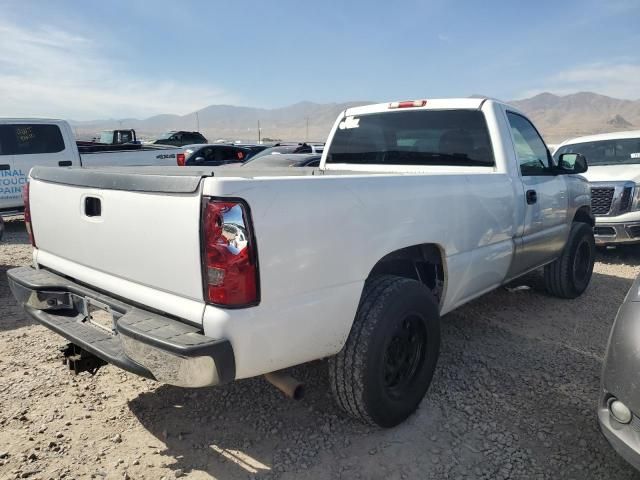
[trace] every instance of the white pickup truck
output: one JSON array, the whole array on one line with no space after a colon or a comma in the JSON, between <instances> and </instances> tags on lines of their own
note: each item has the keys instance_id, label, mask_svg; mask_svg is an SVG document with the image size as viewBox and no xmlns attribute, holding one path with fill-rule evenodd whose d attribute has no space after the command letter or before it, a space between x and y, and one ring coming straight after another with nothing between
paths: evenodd
<instances>
[{"instance_id":1,"label":"white pickup truck","mask_svg":"<svg viewBox=\"0 0 640 480\"><path fill-rule=\"evenodd\" d=\"M587 170L583 156L566 154L557 166L533 124L516 109L491 99L435 99L371 105L349 109L338 117L318 168L259 169L226 167L203 171L191 169L77 169L33 168L30 175L25 218L34 244L33 265L8 271L10 288L27 313L74 344L66 351L73 370L92 370L105 361L144 376L179 386L202 387L265 374L326 357L335 400L346 412L363 421L386 427L398 424L417 408L431 381L439 353L440 317L474 298L543 265L548 292L563 298L573 298L585 291L592 274L595 248L588 182L576 174Z\"/></svg>"},{"instance_id":2,"label":"white pickup truck","mask_svg":"<svg viewBox=\"0 0 640 480\"><path fill-rule=\"evenodd\" d=\"M580 137L565 141L558 148L555 154L556 159L563 153L581 153L588 160L590 167L585 176L591 183L592 211L597 222L594 229L596 244L604 246L608 245L640 243L640 131L628 131Z\"/></svg>"},{"instance_id":3,"label":"white pickup truck","mask_svg":"<svg viewBox=\"0 0 640 480\"><path fill-rule=\"evenodd\" d=\"M77 142L70 126L66 121L60 120L27 118L23 119L0 118L0 215L9 215L21 212L23 207L22 196L22 189L27 180L28 171L36 165L60 167L75 166L111 166L177 165L176 155L182 154L182 149L173 147L140 145L136 144L110 145L94 144L90 142Z\"/></svg>"}]
</instances>

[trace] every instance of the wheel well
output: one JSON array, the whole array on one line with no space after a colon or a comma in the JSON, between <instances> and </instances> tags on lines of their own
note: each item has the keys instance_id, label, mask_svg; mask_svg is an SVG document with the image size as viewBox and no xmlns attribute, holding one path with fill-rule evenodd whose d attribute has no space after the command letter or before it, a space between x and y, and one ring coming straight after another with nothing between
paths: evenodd
<instances>
[{"instance_id":1,"label":"wheel well","mask_svg":"<svg viewBox=\"0 0 640 480\"><path fill-rule=\"evenodd\" d=\"M573 222L579 222L586 223L593 227L595 224L595 220L591 212L590 207L584 206L579 208L574 216Z\"/></svg>"},{"instance_id":2,"label":"wheel well","mask_svg":"<svg viewBox=\"0 0 640 480\"><path fill-rule=\"evenodd\" d=\"M440 301L444 290L445 278L443 255L440 248L434 244L420 244L397 250L386 255L375 264L370 273L368 278L379 275L388 274L418 280L430 289L438 301Z\"/></svg>"}]
</instances>

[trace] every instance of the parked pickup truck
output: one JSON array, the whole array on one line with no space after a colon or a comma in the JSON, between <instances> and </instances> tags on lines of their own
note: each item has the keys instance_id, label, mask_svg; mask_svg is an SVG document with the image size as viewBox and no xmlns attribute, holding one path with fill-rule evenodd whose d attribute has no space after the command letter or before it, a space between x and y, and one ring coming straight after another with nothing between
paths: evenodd
<instances>
[{"instance_id":1,"label":"parked pickup truck","mask_svg":"<svg viewBox=\"0 0 640 480\"><path fill-rule=\"evenodd\" d=\"M314 360L328 358L329 380L337 403L348 413L365 422L387 427L400 423L416 409L431 382L439 353L441 316L479 296L541 266L547 289L555 296L572 299L583 293L591 278L595 252L588 182L578 175L587 169L582 155L566 154L555 164L536 128L521 112L496 100L475 98L393 102L347 109L336 121L318 168L254 169L248 167L137 169L61 169L37 167L31 170L25 217L35 250L33 265L8 271L10 288L30 316L71 341L67 357L73 370L95 369L103 360L157 381L188 387L202 387L265 374Z\"/></svg>"},{"instance_id":2,"label":"parked pickup truck","mask_svg":"<svg viewBox=\"0 0 640 480\"><path fill-rule=\"evenodd\" d=\"M35 165L52 166L88 166L177 165L177 155L182 155L182 149L173 147L141 145L137 144L103 145L90 142L76 142L72 129L66 121L43 119L14 119L0 118L0 215L8 215L22 212L23 207L22 196L22 189L27 180L28 171Z\"/></svg>"},{"instance_id":3,"label":"parked pickup truck","mask_svg":"<svg viewBox=\"0 0 640 480\"><path fill-rule=\"evenodd\" d=\"M566 141L560 145L555 154L556 158L565 153L582 153L588 160L590 167L585 176L591 182L592 212L596 219L595 234L596 244L605 245L640 243L640 131L629 131L580 137Z\"/></svg>"}]
</instances>

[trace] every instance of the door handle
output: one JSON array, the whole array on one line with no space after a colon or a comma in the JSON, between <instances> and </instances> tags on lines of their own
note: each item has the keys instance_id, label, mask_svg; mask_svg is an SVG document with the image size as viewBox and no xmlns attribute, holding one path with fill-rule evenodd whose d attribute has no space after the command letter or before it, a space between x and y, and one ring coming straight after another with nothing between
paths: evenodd
<instances>
[{"instance_id":1,"label":"door handle","mask_svg":"<svg viewBox=\"0 0 640 480\"><path fill-rule=\"evenodd\" d=\"M536 203L537 201L537 192L534 190L529 190L527 191L526 192L526 198L527 204L531 205Z\"/></svg>"},{"instance_id":2,"label":"door handle","mask_svg":"<svg viewBox=\"0 0 640 480\"><path fill-rule=\"evenodd\" d=\"M61 167L67 167L72 166L72 162L70 161L59 161L58 164Z\"/></svg>"}]
</instances>

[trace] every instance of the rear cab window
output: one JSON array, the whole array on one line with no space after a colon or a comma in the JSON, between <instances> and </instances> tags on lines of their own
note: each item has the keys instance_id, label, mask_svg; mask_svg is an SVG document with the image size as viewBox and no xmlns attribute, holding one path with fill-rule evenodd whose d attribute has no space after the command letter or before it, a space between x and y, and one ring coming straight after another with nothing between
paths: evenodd
<instances>
[{"instance_id":1,"label":"rear cab window","mask_svg":"<svg viewBox=\"0 0 640 480\"><path fill-rule=\"evenodd\" d=\"M420 166L465 166L494 167L495 163L491 142L484 114L478 110L411 110L368 114L345 117L336 131L328 151L326 163Z\"/></svg>"},{"instance_id":2,"label":"rear cab window","mask_svg":"<svg viewBox=\"0 0 640 480\"><path fill-rule=\"evenodd\" d=\"M6 124L0 126L0 155L20 155L43 154L57 153L63 151L65 148L63 137L59 127L52 124Z\"/></svg>"}]
</instances>

